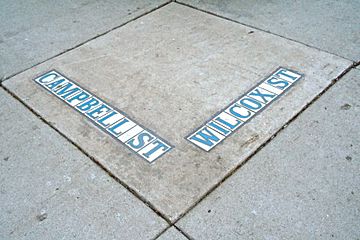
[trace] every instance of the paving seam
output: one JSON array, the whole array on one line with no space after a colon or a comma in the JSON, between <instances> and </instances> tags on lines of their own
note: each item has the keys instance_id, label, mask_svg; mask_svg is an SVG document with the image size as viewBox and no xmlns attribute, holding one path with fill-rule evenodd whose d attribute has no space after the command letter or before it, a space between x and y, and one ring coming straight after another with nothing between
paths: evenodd
<instances>
[{"instance_id":1,"label":"paving seam","mask_svg":"<svg viewBox=\"0 0 360 240\"><path fill-rule=\"evenodd\" d=\"M0 87L6 91L10 95L18 101L43 122L63 137L73 145L86 156L90 159L107 173L108 175L125 188L134 196L143 202L147 206L155 212L158 216L166 221L169 225L157 234L153 239L159 238L162 234L173 226L187 238L191 240L193 239L190 235L180 228L175 225L178 221L188 214L193 208L201 202L217 188L230 177L264 147L284 129L291 123L298 118L301 113L303 112L314 103L344 76L353 69L355 69L360 65L360 61L355 63L354 63L343 71L339 76L332 80L332 82L315 97L307 104L291 119L287 122L275 133L267 140L260 146L249 156L241 163L233 169L220 181L215 185L195 203L189 208L172 223L165 215L158 210L145 198L139 194L134 190L118 178L107 169L98 161L84 150L77 144L61 132L54 126L52 125L22 100L13 93L8 89L0 81Z\"/></svg>"},{"instance_id":2,"label":"paving seam","mask_svg":"<svg viewBox=\"0 0 360 240\"><path fill-rule=\"evenodd\" d=\"M188 234L178 227L175 224L210 194L225 181L264 147L275 137L292 122L304 111L309 107L320 97L326 92L339 80L347 73L351 70L359 66L360 62L354 62L354 61L324 50L303 43L296 40L290 39L274 33L251 26L211 12L197 8L188 4L183 3L176 0L170 0L132 19L81 43L34 65L2 79L0 79L0 87L17 100L44 123L49 126L72 144L80 151L105 171L108 175L125 188L132 194L150 208L160 217L166 221L169 225L156 236L155 239L157 238L168 229L173 226L189 239L193 239ZM172 222L148 200L133 189L120 179L113 174L97 160L84 150L76 143L70 139L54 126L34 110L1 83L11 78L43 63L70 51L123 26L163 7L173 2L189 7L202 12L236 23L268 33L306 46L320 51L328 53L353 62L353 64L344 70L339 76L332 80L332 82L307 104L287 122L275 133L269 138L241 163L230 171L223 179L216 184L196 202L175 220Z\"/></svg>"},{"instance_id":3,"label":"paving seam","mask_svg":"<svg viewBox=\"0 0 360 240\"><path fill-rule=\"evenodd\" d=\"M182 234L190 240L196 240L192 237L182 229L178 226L177 227L174 223L174 227L179 230Z\"/></svg>"},{"instance_id":4,"label":"paving seam","mask_svg":"<svg viewBox=\"0 0 360 240\"><path fill-rule=\"evenodd\" d=\"M297 113L289 120L278 130L263 143L252 153L242 162L231 170L217 183L212 187L210 189L182 214L176 219L174 221L171 225L175 225L181 219L185 216L208 196L224 182L230 177L239 169L244 165L256 154L269 143L281 132L290 124L294 121L308 108L312 105L324 94L336 83L349 72L353 69L360 65L360 61L355 63L354 63L341 72L336 78L332 80L330 84L326 87L316 96L308 103ZM186 232L182 230L183 234L191 239L193 239Z\"/></svg>"},{"instance_id":5,"label":"paving seam","mask_svg":"<svg viewBox=\"0 0 360 240\"><path fill-rule=\"evenodd\" d=\"M194 240L194 238L190 236L187 232L175 224L191 211L195 207L216 189L239 169L264 147L273 139L284 129L291 123L297 119L300 115L303 112L314 103L334 85L343 77L352 70L358 70L357 67L360 66L360 61L355 63L354 63L343 71L339 76L332 80L332 82L315 97L307 104L291 119L287 122L275 133L260 146L248 157L241 163L232 170L220 181L215 185L192 206L189 208L172 223L157 235L153 240L157 239L165 232L172 227L174 227L183 235L190 240Z\"/></svg>"},{"instance_id":6,"label":"paving seam","mask_svg":"<svg viewBox=\"0 0 360 240\"><path fill-rule=\"evenodd\" d=\"M216 13L193 6L187 3L184 3L177 0L172 0L176 3L193 9L210 15L218 17L222 19L236 23L247 27L255 29L262 32L265 32L272 35L283 38L290 41L298 43L302 45L304 45L310 48L315 49L319 51L325 52L332 55L345 59L352 62L356 62L356 59L355 61L328 51L319 48L302 42L297 40L280 35L251 25L249 24L243 23L236 20L232 19L228 17L223 16Z\"/></svg>"},{"instance_id":7,"label":"paving seam","mask_svg":"<svg viewBox=\"0 0 360 240\"><path fill-rule=\"evenodd\" d=\"M113 179L118 183L120 184L126 189L135 197L141 201L147 206L154 211L157 215L163 219L170 225L173 223L160 211L149 201L146 198L126 184L126 183L116 176L95 158L88 153L88 152L83 149L76 143L70 139L58 129L49 122L33 109L17 96L13 93L0 82L0 87L3 89L14 98L24 106L44 123L54 130L63 137L74 146L87 157L90 159L103 170Z\"/></svg>"},{"instance_id":8,"label":"paving seam","mask_svg":"<svg viewBox=\"0 0 360 240\"><path fill-rule=\"evenodd\" d=\"M180 233L188 239L191 240L195 239L193 238L188 234L182 230L182 229L175 225L173 225Z\"/></svg>"},{"instance_id":9,"label":"paving seam","mask_svg":"<svg viewBox=\"0 0 360 240\"><path fill-rule=\"evenodd\" d=\"M85 41L63 51L57 54L37 63L29 67L19 71L9 76L0 77L0 83L10 79L11 78L28 70L48 61L52 59L62 55L79 47L93 40L105 35L110 32L111 32L132 22L140 18L157 10L165 6L174 1L175 0L170 0L166 2L147 11L142 14L131 19L119 25L99 34L89 39L85 40Z\"/></svg>"},{"instance_id":10,"label":"paving seam","mask_svg":"<svg viewBox=\"0 0 360 240\"><path fill-rule=\"evenodd\" d=\"M169 229L172 227L173 227L177 230L185 237L190 240L193 240L193 238L191 237L180 228L177 226L173 224L172 224L167 227L157 235L151 240L155 240L157 239L162 235Z\"/></svg>"},{"instance_id":11,"label":"paving seam","mask_svg":"<svg viewBox=\"0 0 360 240\"><path fill-rule=\"evenodd\" d=\"M155 208L152 203L138 193L118 178L113 174L97 160L84 150L80 146L70 139L54 126L34 110L18 97L3 85L3 82L34 67L35 67L45 62L62 55L79 47L110 32L115 30L128 24L167 5L175 1L174 0L170 0L154 8L147 11L142 14L123 23L106 31L95 36L85 41L55 55L33 65L9 76L8 77L0 78L0 87L18 101L37 117L43 122L54 130L68 141L73 145L86 156L89 158L102 169L112 178L121 185L125 188L138 199L155 212L158 216L166 221L169 225L165 230L160 232L158 235L162 234L165 231L172 226L170 221L165 215Z\"/></svg>"},{"instance_id":12,"label":"paving seam","mask_svg":"<svg viewBox=\"0 0 360 240\"><path fill-rule=\"evenodd\" d=\"M157 234L154 238L150 239L152 240L156 240L157 239L164 233L173 226L171 225L168 226Z\"/></svg>"}]
</instances>

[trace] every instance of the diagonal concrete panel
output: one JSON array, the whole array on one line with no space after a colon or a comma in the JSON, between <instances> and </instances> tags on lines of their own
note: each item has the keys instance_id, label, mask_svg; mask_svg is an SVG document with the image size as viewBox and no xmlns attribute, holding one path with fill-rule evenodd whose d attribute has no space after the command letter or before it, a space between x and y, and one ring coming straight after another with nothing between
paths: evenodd
<instances>
[{"instance_id":1,"label":"diagonal concrete panel","mask_svg":"<svg viewBox=\"0 0 360 240\"><path fill-rule=\"evenodd\" d=\"M130 193L71 144L52 129L41 121L17 101L2 89L0 89L0 183L0 239L113 239L117 238L126 239L152 239L166 227L168 224L142 202Z\"/></svg>"},{"instance_id":2,"label":"diagonal concrete panel","mask_svg":"<svg viewBox=\"0 0 360 240\"><path fill-rule=\"evenodd\" d=\"M176 220L231 171L242 162L325 88L345 69L350 66L351 62L336 56L307 47L303 45L212 16L178 4L172 3L162 8L63 55L58 57L5 81L4 85L53 125L149 202L172 221ZM152 164L144 161L130 150L99 129L85 117L79 114L33 81L37 75L55 69L75 81L106 102L128 114L131 118L145 126L175 147ZM192 145L184 138L217 112L245 93L279 66L283 66L304 74L303 78L287 92L265 110L255 116L252 121L233 134L208 153Z\"/></svg>"},{"instance_id":3,"label":"diagonal concrete panel","mask_svg":"<svg viewBox=\"0 0 360 240\"><path fill-rule=\"evenodd\" d=\"M324 0L318 1L306 0L290 2L285 0L279 1L273 1L259 0L253 1L239 0L235 1L211 0L179 0L179 2L185 3L200 9L214 13L257 28L274 33L341 56L356 61L360 61L360 17L358 13L360 10L360 2L356 0L344 1L338 1Z\"/></svg>"},{"instance_id":4,"label":"diagonal concrete panel","mask_svg":"<svg viewBox=\"0 0 360 240\"><path fill-rule=\"evenodd\" d=\"M56 55L103 33L151 10L166 2L161 0L149 1L132 0L128 1L116 1L112 0L104 1L87 0L75 1L67 0L63 1L45 0L40 1L36 0L22 1L16 0L12 1L0 0L0 81L3 79Z\"/></svg>"},{"instance_id":5,"label":"diagonal concrete panel","mask_svg":"<svg viewBox=\"0 0 360 240\"><path fill-rule=\"evenodd\" d=\"M195 239L355 239L359 237L360 221L359 201L360 187L360 177L359 172L360 166L359 155L360 125L358 119L360 112L359 97L360 85L358 80L360 76L360 71L352 70L285 129L273 140L253 157L232 176L177 223L180 228Z\"/></svg>"}]
</instances>

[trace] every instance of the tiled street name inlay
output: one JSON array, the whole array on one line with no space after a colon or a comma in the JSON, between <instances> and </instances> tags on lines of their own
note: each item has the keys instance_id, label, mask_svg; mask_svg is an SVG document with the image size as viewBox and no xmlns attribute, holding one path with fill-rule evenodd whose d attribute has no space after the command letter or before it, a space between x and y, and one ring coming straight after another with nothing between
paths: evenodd
<instances>
[{"instance_id":1,"label":"tiled street name inlay","mask_svg":"<svg viewBox=\"0 0 360 240\"><path fill-rule=\"evenodd\" d=\"M292 87L303 75L292 70L280 67L273 73L258 84L248 92L234 101L218 113L186 138L186 139L205 151L209 151L234 132L271 104L274 100L278 98Z\"/></svg>"},{"instance_id":2,"label":"tiled street name inlay","mask_svg":"<svg viewBox=\"0 0 360 240\"><path fill-rule=\"evenodd\" d=\"M72 81L68 78L56 71L52 70L34 79L34 81L40 85L86 117L99 128L110 135L147 161L151 163L172 149L171 145L167 143L162 139L130 118L123 112L113 107Z\"/></svg>"}]
</instances>

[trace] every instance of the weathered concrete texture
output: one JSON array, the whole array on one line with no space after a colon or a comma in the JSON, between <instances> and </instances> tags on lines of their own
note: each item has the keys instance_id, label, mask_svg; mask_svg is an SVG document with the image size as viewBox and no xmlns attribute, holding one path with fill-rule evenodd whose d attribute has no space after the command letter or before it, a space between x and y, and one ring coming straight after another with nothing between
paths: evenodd
<instances>
[{"instance_id":1,"label":"weathered concrete texture","mask_svg":"<svg viewBox=\"0 0 360 240\"><path fill-rule=\"evenodd\" d=\"M113 0L104 1L88 0L74 1L68 0L59 2L59 1L38 0L22 1L16 0L12 1L0 0L0 80L36 64L92 38L126 22L133 18L153 9L159 5L165 3L165 0L146 1L136 0L117 1Z\"/></svg>"},{"instance_id":2,"label":"weathered concrete texture","mask_svg":"<svg viewBox=\"0 0 360 240\"><path fill-rule=\"evenodd\" d=\"M172 3L129 24L57 58L51 60L4 82L5 86L11 90L48 121L99 161L132 188L148 200L171 220L175 220L228 173L243 161L265 141L298 112L347 67L351 65L350 61L287 40L209 15L178 4ZM53 68L60 71L109 103L124 111L131 117L171 143L175 148L151 165L139 158L125 147L95 127L85 118L37 85L31 80L35 75ZM209 153L202 151L184 139L190 133L213 115L281 65L303 73L307 75L298 84L267 109Z\"/></svg>"},{"instance_id":3,"label":"weathered concrete texture","mask_svg":"<svg viewBox=\"0 0 360 240\"><path fill-rule=\"evenodd\" d=\"M255 27L299 41L304 43L356 61L360 61L360 15L358 14L360 10L360 1L356 0L342 1L323 0L319 1L306 0L289 2L285 0L277 1L258 0L254 1L240 0L235 1L227 0L178 0L181 2L192 5L197 8L217 14L240 22Z\"/></svg>"},{"instance_id":4,"label":"weathered concrete texture","mask_svg":"<svg viewBox=\"0 0 360 240\"><path fill-rule=\"evenodd\" d=\"M196 239L360 239L360 218L360 145L360 124L358 120L360 113L359 97L360 85L359 81L360 71L354 70L332 88L256 155L187 215L177 224L187 233Z\"/></svg>"},{"instance_id":5,"label":"weathered concrete texture","mask_svg":"<svg viewBox=\"0 0 360 240\"><path fill-rule=\"evenodd\" d=\"M155 237L167 224L142 202L136 198L118 183L108 176L105 172L53 130L48 127L1 89L0 90L0 143L0 239L147 239Z\"/></svg>"},{"instance_id":6,"label":"weathered concrete texture","mask_svg":"<svg viewBox=\"0 0 360 240\"><path fill-rule=\"evenodd\" d=\"M180 232L174 227L172 227L167 230L161 235L160 236L157 240L187 240L187 238Z\"/></svg>"}]
</instances>

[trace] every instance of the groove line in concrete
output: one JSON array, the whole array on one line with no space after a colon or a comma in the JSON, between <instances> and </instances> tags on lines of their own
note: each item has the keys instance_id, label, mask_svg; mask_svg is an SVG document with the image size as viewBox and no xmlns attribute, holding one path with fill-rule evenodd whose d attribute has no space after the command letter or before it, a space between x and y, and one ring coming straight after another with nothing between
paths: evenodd
<instances>
[{"instance_id":1,"label":"groove line in concrete","mask_svg":"<svg viewBox=\"0 0 360 240\"><path fill-rule=\"evenodd\" d=\"M354 63L347 68L339 75L325 88L316 96L308 103L297 113L278 130L256 149L242 162L227 173L223 179L216 184L211 188L191 206L182 214L176 219L174 221L172 225L174 225L200 203L215 190L224 182L234 174L239 169L243 166L256 154L269 143L290 124L294 121L308 108L312 105L324 94L335 84L342 78L350 71L360 65L360 62ZM191 238L191 237L187 234Z\"/></svg>"},{"instance_id":2,"label":"groove line in concrete","mask_svg":"<svg viewBox=\"0 0 360 240\"><path fill-rule=\"evenodd\" d=\"M341 56L323 49L313 46L297 40L295 39L289 38L279 34L274 33L270 31L266 30L253 26L249 24L243 23L239 21L221 15L213 12L196 7L187 3L184 3L180 1L176 0L173 1L176 3L185 6L204 13L209 14L228 21L232 22L251 28L255 29L262 32L265 32L272 35L300 44L319 51L325 52L332 55L345 59L354 63L354 60L349 59L343 56Z\"/></svg>"},{"instance_id":3,"label":"groove line in concrete","mask_svg":"<svg viewBox=\"0 0 360 240\"><path fill-rule=\"evenodd\" d=\"M55 55L52 56L31 66L17 72L8 76L4 76L2 79L0 76L0 83L10 79L11 78L28 70L39 65L59 56L60 56L81 46L93 40L105 35L110 32L111 32L128 24L138 19L155 11L167 5L172 2L174 0L170 0L145 12L144 13L129 20L104 32L101 33L78 44L70 48L64 50Z\"/></svg>"}]
</instances>

